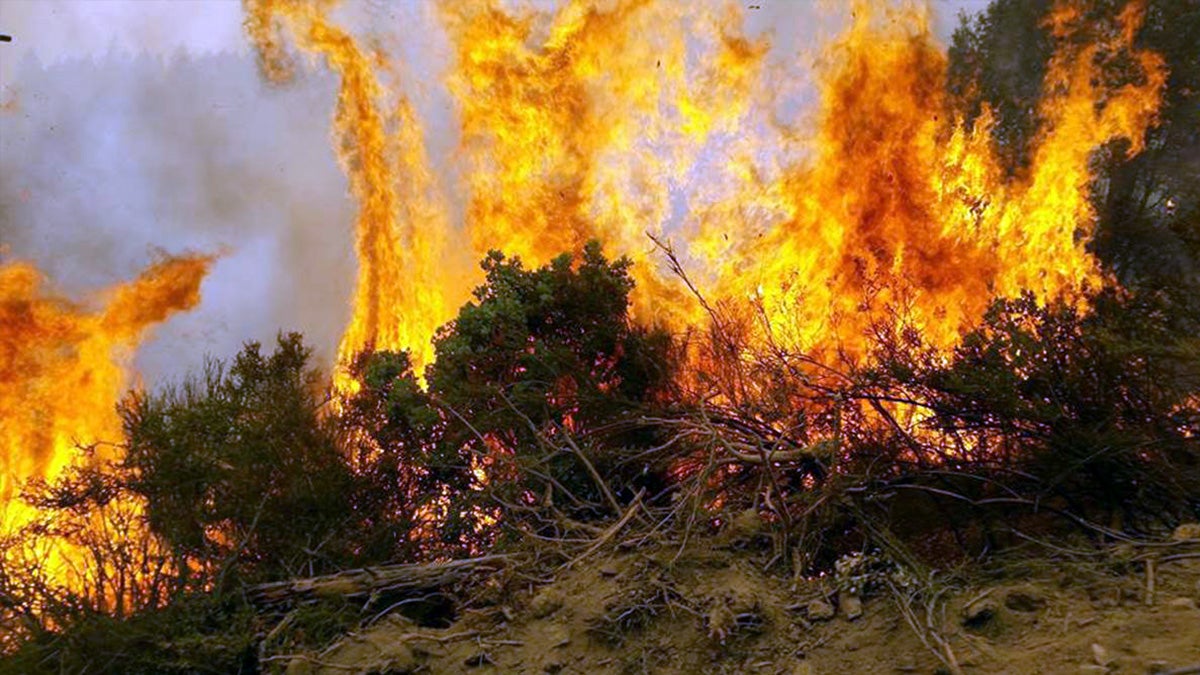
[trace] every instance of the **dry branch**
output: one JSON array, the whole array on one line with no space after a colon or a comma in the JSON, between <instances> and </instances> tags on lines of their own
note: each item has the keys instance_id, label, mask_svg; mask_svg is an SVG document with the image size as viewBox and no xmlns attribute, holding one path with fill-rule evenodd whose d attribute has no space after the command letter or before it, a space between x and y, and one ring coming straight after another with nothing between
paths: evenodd
<instances>
[{"instance_id":1,"label":"dry branch","mask_svg":"<svg viewBox=\"0 0 1200 675\"><path fill-rule=\"evenodd\" d=\"M348 599L365 598L380 594L400 595L425 593L454 584L473 574L495 572L507 560L507 556L493 555L474 558L424 564L397 564L344 571L336 574L266 583L248 587L246 595L251 602L259 606L291 605L304 600L337 597Z\"/></svg>"}]
</instances>

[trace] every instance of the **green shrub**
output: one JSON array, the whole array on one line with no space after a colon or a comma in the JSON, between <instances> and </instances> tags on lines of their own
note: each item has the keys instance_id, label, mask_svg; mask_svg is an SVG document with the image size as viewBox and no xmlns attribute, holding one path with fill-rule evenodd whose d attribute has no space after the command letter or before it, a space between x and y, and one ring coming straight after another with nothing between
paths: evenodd
<instances>
[{"instance_id":1,"label":"green shrub","mask_svg":"<svg viewBox=\"0 0 1200 675\"><path fill-rule=\"evenodd\" d=\"M176 556L179 569L228 570L245 579L261 579L331 570L353 558L354 543L347 535L354 530L356 480L335 441L334 429L321 419L322 379L308 364L311 355L298 334L280 335L275 351L265 356L257 343L250 343L228 364L210 360L202 375L148 395L134 395L120 407L128 444L122 466L133 491L145 500L148 523Z\"/></svg>"}]
</instances>

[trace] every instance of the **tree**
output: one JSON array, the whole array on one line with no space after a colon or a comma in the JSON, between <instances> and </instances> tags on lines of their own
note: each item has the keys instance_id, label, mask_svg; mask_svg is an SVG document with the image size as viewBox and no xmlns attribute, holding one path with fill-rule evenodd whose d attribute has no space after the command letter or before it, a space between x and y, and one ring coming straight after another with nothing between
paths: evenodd
<instances>
[{"instance_id":1,"label":"tree","mask_svg":"<svg viewBox=\"0 0 1200 675\"><path fill-rule=\"evenodd\" d=\"M939 407L937 419L944 429L971 430L1018 451L1026 469L1057 495L1074 499L1077 512L1098 507L1122 512L1127 520L1179 517L1196 508L1194 495L1200 480L1195 443L1197 374L1195 337L1200 321L1200 57L1194 36L1200 29L1200 6L1192 0L1147 0L1134 47L1159 53L1169 71L1157 125L1147 131L1144 151L1128 159L1124 141L1096 152L1094 203L1098 218L1091 248L1125 287L1093 297L1089 314L1069 308L1039 308L1027 299L996 306L984 327L966 338L952 367L928 370L922 386ZM1049 8L1039 0L995 0L979 18L962 20L950 50L949 85L970 120L986 105L999 115L994 137L1011 170L1021 172L1038 127L1037 105L1046 64L1056 46L1044 21ZM1074 5L1084 12L1083 30L1071 39L1088 42L1119 29L1119 16L1131 4L1123 0L1087 0ZM1101 54L1106 87L1119 87L1142 76L1125 54Z\"/></svg>"},{"instance_id":2,"label":"tree","mask_svg":"<svg viewBox=\"0 0 1200 675\"><path fill-rule=\"evenodd\" d=\"M428 372L430 389L440 400L487 428L511 432L510 444L533 441L516 416L528 416L537 426L547 421L582 429L608 420L612 413L652 397L670 382L669 339L665 333L636 326L628 316L629 294L633 287L628 258L608 262L596 241L587 244L577 266L571 255L563 255L537 270L526 270L518 259L508 260L499 252L491 252L482 264L486 277L485 284L474 292L475 301L464 306L456 319L442 330L435 341L437 359Z\"/></svg>"},{"instance_id":3,"label":"tree","mask_svg":"<svg viewBox=\"0 0 1200 675\"><path fill-rule=\"evenodd\" d=\"M351 374L360 385L359 390L345 400L338 418L343 436L354 449L353 466L364 486L358 506L365 518L360 546L364 556L371 559L415 559L463 546L463 534L471 529L446 504L471 488L471 470L457 447L446 441L448 426L455 421L439 408L418 381L407 353L385 352L362 352L351 365Z\"/></svg>"}]
</instances>

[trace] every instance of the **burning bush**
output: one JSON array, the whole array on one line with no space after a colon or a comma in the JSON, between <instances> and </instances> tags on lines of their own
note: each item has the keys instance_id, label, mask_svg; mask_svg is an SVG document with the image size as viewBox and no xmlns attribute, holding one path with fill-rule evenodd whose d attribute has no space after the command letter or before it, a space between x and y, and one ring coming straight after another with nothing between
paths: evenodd
<instances>
[{"instance_id":1,"label":"burning bush","mask_svg":"<svg viewBox=\"0 0 1200 675\"><path fill-rule=\"evenodd\" d=\"M405 355L383 352L361 356L355 371L363 386L348 402L344 422L366 433L365 470L380 480L380 494L390 496L392 512L406 517L409 555L436 544L485 545L496 534L480 526L496 519L495 507L507 503L512 519L521 505L557 500L575 514L590 518L619 507L609 487L630 495L640 468L628 465L619 468L621 443L634 442L627 434L604 433L632 411L642 411L669 391L675 356L668 335L638 327L628 318L629 260L608 261L593 242L577 262L568 254L539 269L525 269L519 261L493 252L483 263L487 278L455 320L438 332L435 361L427 370L428 389L421 389Z\"/></svg>"},{"instance_id":2,"label":"burning bush","mask_svg":"<svg viewBox=\"0 0 1200 675\"><path fill-rule=\"evenodd\" d=\"M996 303L982 326L967 335L948 361L921 347L918 335L890 336L878 366L863 374L864 395L878 401L902 401L918 412L919 423L906 430L895 427L892 441L859 454L859 464L875 465L881 491L912 489L923 493L919 499L944 515L924 519L953 527L959 544L976 551L1014 541L1024 523L1042 533L1052 519L1056 530L1069 526L1102 538L1112 529L1127 532L1152 531L1196 516L1200 491L1200 445L1196 445L1198 402L1197 342L1176 307L1165 305L1160 296L1134 297L1113 291L1098 296L1090 312L1062 305L1041 307L1030 297ZM911 518L903 530L920 529Z\"/></svg>"},{"instance_id":3,"label":"burning bush","mask_svg":"<svg viewBox=\"0 0 1200 675\"><path fill-rule=\"evenodd\" d=\"M639 489L647 489L646 506L689 518L685 505L718 522L749 508L774 536L781 561L804 549L801 564L822 567L862 542L861 519L882 517L913 545L934 531L964 556L1063 526L1102 536L1112 526L1131 531L1169 526L1195 513L1198 488L1196 345L1187 312L1161 294L1100 293L1088 309L1064 303L1043 305L1030 295L998 302L950 354L925 343L919 331L892 329L903 321L884 322L867 335L872 358L837 370L801 353L747 345L735 321L714 314L714 329L700 349L687 350L664 335L632 328L625 314L625 262L608 263L593 246L576 268L566 257L535 271L495 254L484 263L489 279L455 321L442 329L424 390L402 354L364 355L356 370L364 386L350 401L344 421L366 432L370 470L393 501L386 511L406 516L398 531L409 555L425 555L446 545L469 551L492 545L498 533L531 531L561 537L562 514L581 520L625 512ZM688 353L688 376L671 379Z\"/></svg>"}]
</instances>

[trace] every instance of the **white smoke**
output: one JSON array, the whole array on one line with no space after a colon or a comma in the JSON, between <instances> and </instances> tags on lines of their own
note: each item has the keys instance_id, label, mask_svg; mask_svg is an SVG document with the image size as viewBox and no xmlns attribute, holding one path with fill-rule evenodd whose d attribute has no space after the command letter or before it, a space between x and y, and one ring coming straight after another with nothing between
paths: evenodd
<instances>
[{"instance_id":1,"label":"white smoke","mask_svg":"<svg viewBox=\"0 0 1200 675\"><path fill-rule=\"evenodd\" d=\"M15 101L0 119L0 237L12 257L33 259L62 290L72 295L133 277L159 253L227 251L204 284L202 306L165 324L138 357L141 369L150 380L195 366L205 352L223 356L235 353L244 339L270 341L277 330L301 330L322 353L331 355L340 332L355 267L350 235L353 207L327 139L335 82L330 75L305 76L285 89L264 86L250 54L131 56L112 53L99 58L63 60L48 66L28 55L14 69Z\"/></svg>"}]
</instances>

